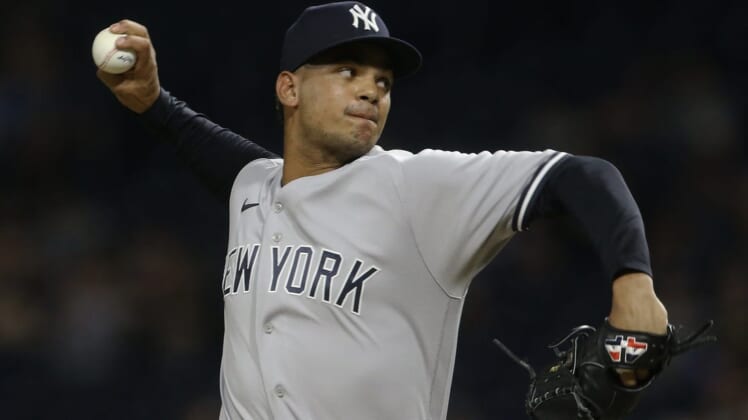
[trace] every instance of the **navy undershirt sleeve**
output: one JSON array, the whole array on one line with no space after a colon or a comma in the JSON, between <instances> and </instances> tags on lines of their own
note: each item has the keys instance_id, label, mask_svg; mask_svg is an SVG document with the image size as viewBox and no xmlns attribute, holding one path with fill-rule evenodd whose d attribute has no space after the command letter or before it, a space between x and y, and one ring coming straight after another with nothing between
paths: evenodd
<instances>
[{"instance_id":1,"label":"navy undershirt sleeve","mask_svg":"<svg viewBox=\"0 0 748 420\"><path fill-rule=\"evenodd\" d=\"M611 280L630 272L642 272L652 275L649 251L645 235L644 225L639 209L620 172L610 163L599 158L580 156L568 156L558 163L547 173L529 204L527 217L524 228L537 219L559 215L571 217L592 242L600 257L605 275Z\"/></svg>"},{"instance_id":2,"label":"navy undershirt sleeve","mask_svg":"<svg viewBox=\"0 0 748 420\"><path fill-rule=\"evenodd\" d=\"M209 190L222 200L228 200L235 177L246 164L258 158L277 158L277 155L235 133L212 122L205 116L189 108L186 103L175 98L162 88L159 98L147 111L139 115L139 119L145 124L146 128L160 140L175 146L177 154L190 168L206 186Z\"/></svg>"}]
</instances>

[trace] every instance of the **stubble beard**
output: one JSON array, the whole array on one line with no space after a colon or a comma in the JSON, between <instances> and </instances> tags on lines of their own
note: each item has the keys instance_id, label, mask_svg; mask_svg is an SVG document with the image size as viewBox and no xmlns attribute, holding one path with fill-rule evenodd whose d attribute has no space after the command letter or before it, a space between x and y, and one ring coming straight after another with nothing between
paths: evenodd
<instances>
[{"instance_id":1,"label":"stubble beard","mask_svg":"<svg viewBox=\"0 0 748 420\"><path fill-rule=\"evenodd\" d=\"M308 146L314 149L319 153L322 161L331 161L343 165L351 162L368 153L376 143L378 139L378 133L367 132L355 129L346 134L335 133L322 127L305 124L304 131L304 143ZM313 154L315 150L310 150Z\"/></svg>"}]
</instances>

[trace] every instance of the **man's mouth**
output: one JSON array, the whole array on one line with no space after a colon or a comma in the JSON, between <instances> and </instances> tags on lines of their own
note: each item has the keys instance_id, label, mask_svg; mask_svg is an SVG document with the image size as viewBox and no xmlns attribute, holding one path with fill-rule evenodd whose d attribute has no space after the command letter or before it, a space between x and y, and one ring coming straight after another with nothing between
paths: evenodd
<instances>
[{"instance_id":1,"label":"man's mouth","mask_svg":"<svg viewBox=\"0 0 748 420\"><path fill-rule=\"evenodd\" d=\"M345 113L350 116L364 119L369 120L375 123L376 125L378 122L378 113L374 112L360 111L352 112L348 111L350 112Z\"/></svg>"}]
</instances>

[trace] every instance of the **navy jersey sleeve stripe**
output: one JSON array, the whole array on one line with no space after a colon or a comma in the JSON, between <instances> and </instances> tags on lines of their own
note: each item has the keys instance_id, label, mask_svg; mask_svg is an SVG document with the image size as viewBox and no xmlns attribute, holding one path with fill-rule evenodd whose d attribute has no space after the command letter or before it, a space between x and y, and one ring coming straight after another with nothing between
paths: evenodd
<instances>
[{"instance_id":1,"label":"navy jersey sleeve stripe","mask_svg":"<svg viewBox=\"0 0 748 420\"><path fill-rule=\"evenodd\" d=\"M541 190L544 182L549 171L560 161L569 155L563 152L557 152L549 157L546 162L539 166L528 185L523 190L513 217L512 228L515 231L521 231L527 228L527 215L530 209L530 205L536 192Z\"/></svg>"},{"instance_id":2,"label":"navy jersey sleeve stripe","mask_svg":"<svg viewBox=\"0 0 748 420\"><path fill-rule=\"evenodd\" d=\"M277 158L278 155L239 135L210 121L205 115L198 113L188 107L186 103L177 99L162 88L160 96L152 106L139 117L149 131L160 140L175 146L177 154L190 168L213 194L224 200L228 199L235 177L247 163L260 158Z\"/></svg>"}]
</instances>

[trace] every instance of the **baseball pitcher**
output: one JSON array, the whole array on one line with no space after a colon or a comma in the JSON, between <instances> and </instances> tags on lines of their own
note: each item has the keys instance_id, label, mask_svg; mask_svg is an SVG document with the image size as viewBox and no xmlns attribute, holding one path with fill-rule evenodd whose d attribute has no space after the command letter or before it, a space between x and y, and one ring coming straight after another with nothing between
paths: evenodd
<instances>
[{"instance_id":1,"label":"baseball pitcher","mask_svg":"<svg viewBox=\"0 0 748 420\"><path fill-rule=\"evenodd\" d=\"M359 2L338 2L307 8L287 30L275 90L284 130L282 157L208 120L160 87L153 45L145 27L127 19L112 25L113 32L126 34L117 45L137 51L136 67L121 75L97 73L106 86L159 137L175 144L176 151L210 188L229 202L230 222L225 266L218 279L225 304L225 329L220 379L221 419L446 419L461 310L470 282L515 235L543 217L558 213L574 219L595 245L614 295L611 311L599 328L576 333L572 350L560 352L559 363L534 378L527 402L529 414L538 418L619 418L634 408L636 397L675 354L685 348L684 340L669 326L666 310L654 292L649 254L641 215L619 172L607 161L550 150L531 152L499 151L470 154L437 150L420 151L386 150L376 145L386 124L394 80L418 71L422 56L412 44L392 36L379 13ZM569 374L557 379L551 371Z\"/></svg>"}]
</instances>

